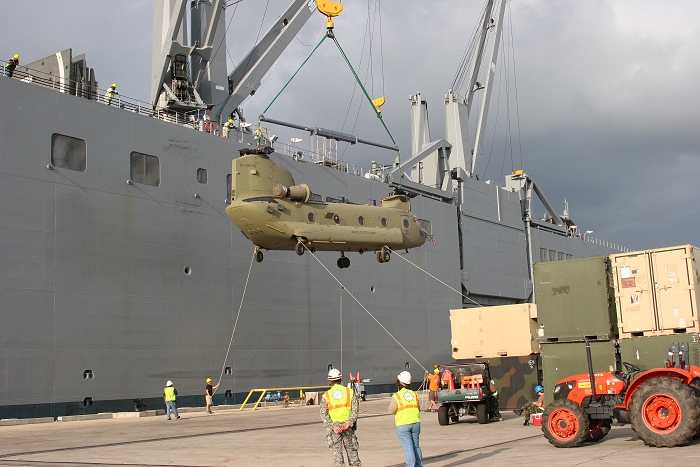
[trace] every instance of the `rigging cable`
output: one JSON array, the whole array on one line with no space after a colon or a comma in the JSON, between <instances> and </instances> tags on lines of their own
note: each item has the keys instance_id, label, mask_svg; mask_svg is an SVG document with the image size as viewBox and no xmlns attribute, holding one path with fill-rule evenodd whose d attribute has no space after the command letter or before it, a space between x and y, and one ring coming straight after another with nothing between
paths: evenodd
<instances>
[{"instance_id":1,"label":"rigging cable","mask_svg":"<svg viewBox=\"0 0 700 467\"><path fill-rule=\"evenodd\" d=\"M238 321L240 316L244 298L246 293L248 282L251 274L254 257L255 255L251 256L251 261L247 277L245 283L237 315L234 324L230 340L224 361L220 375L219 380L219 384L223 376L225 370L228 357L231 349L234 336Z\"/></svg>"},{"instance_id":2,"label":"rigging cable","mask_svg":"<svg viewBox=\"0 0 700 467\"><path fill-rule=\"evenodd\" d=\"M302 241L301 243L307 252L309 252L337 283L341 286L342 290L345 290L350 296L394 341L424 370L428 371L411 353L407 348L402 345L399 340L369 311L344 285L320 260Z\"/></svg>"},{"instance_id":3,"label":"rigging cable","mask_svg":"<svg viewBox=\"0 0 700 467\"><path fill-rule=\"evenodd\" d=\"M518 133L519 152L520 160L520 169L524 168L523 167L522 152L522 145L520 125L517 80L515 53L513 33L511 3L508 3L508 10L509 14L508 18L509 24L510 41L512 52L513 69L514 79L514 85L516 105L516 118Z\"/></svg>"},{"instance_id":4,"label":"rigging cable","mask_svg":"<svg viewBox=\"0 0 700 467\"><path fill-rule=\"evenodd\" d=\"M480 307L484 306L457 290L438 278L419 266L409 260L402 255L398 254L395 250L388 248L388 250L394 252L398 256L429 276L462 296L463 297Z\"/></svg>"}]
</instances>

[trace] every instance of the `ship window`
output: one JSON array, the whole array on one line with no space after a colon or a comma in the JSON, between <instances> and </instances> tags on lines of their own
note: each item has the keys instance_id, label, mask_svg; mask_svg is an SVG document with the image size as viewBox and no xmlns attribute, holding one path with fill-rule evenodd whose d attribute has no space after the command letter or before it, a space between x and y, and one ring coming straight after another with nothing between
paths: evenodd
<instances>
[{"instance_id":1,"label":"ship window","mask_svg":"<svg viewBox=\"0 0 700 467\"><path fill-rule=\"evenodd\" d=\"M548 250L545 248L540 248L540 262L547 262L548 260Z\"/></svg>"},{"instance_id":2,"label":"ship window","mask_svg":"<svg viewBox=\"0 0 700 467\"><path fill-rule=\"evenodd\" d=\"M315 222L315 214L313 212L309 212L308 214L308 218L309 222Z\"/></svg>"},{"instance_id":3,"label":"ship window","mask_svg":"<svg viewBox=\"0 0 700 467\"><path fill-rule=\"evenodd\" d=\"M197 171L197 181L201 184L206 184L208 180L207 170L200 167Z\"/></svg>"},{"instance_id":4,"label":"ship window","mask_svg":"<svg viewBox=\"0 0 700 467\"><path fill-rule=\"evenodd\" d=\"M86 407L93 406L93 399L90 397L85 397L83 401L83 405Z\"/></svg>"},{"instance_id":5,"label":"ship window","mask_svg":"<svg viewBox=\"0 0 700 467\"><path fill-rule=\"evenodd\" d=\"M549 250L549 261L553 261L552 262L557 260L557 252L553 250Z\"/></svg>"},{"instance_id":6,"label":"ship window","mask_svg":"<svg viewBox=\"0 0 700 467\"><path fill-rule=\"evenodd\" d=\"M143 184L158 187L160 184L160 172L159 159L158 157L136 152L132 152L130 156L130 179L135 183Z\"/></svg>"},{"instance_id":7,"label":"ship window","mask_svg":"<svg viewBox=\"0 0 700 467\"><path fill-rule=\"evenodd\" d=\"M86 170L86 144L84 140L54 133L52 136L52 143L51 162L54 167L83 172Z\"/></svg>"},{"instance_id":8,"label":"ship window","mask_svg":"<svg viewBox=\"0 0 700 467\"><path fill-rule=\"evenodd\" d=\"M85 370L83 374L83 377L85 380L94 378L94 374L93 374L92 370Z\"/></svg>"},{"instance_id":9,"label":"ship window","mask_svg":"<svg viewBox=\"0 0 700 467\"><path fill-rule=\"evenodd\" d=\"M387 227L388 223L386 218L381 218L381 225L385 227Z\"/></svg>"},{"instance_id":10,"label":"ship window","mask_svg":"<svg viewBox=\"0 0 700 467\"><path fill-rule=\"evenodd\" d=\"M226 181L227 190L226 199L226 203L229 205L233 197L232 190L232 176L231 174L227 174Z\"/></svg>"},{"instance_id":11,"label":"ship window","mask_svg":"<svg viewBox=\"0 0 700 467\"><path fill-rule=\"evenodd\" d=\"M232 368L230 367L225 367L225 371L224 374L227 375L232 375Z\"/></svg>"},{"instance_id":12,"label":"ship window","mask_svg":"<svg viewBox=\"0 0 700 467\"><path fill-rule=\"evenodd\" d=\"M336 224L339 224L341 219L341 216L338 214L334 214L333 219Z\"/></svg>"},{"instance_id":13,"label":"ship window","mask_svg":"<svg viewBox=\"0 0 700 467\"><path fill-rule=\"evenodd\" d=\"M558 252L557 257L558 255L557 259L560 261L563 261L565 258L565 253L561 252Z\"/></svg>"},{"instance_id":14,"label":"ship window","mask_svg":"<svg viewBox=\"0 0 700 467\"><path fill-rule=\"evenodd\" d=\"M363 216L359 216L358 219L358 224L361 225L365 225L365 218Z\"/></svg>"}]
</instances>

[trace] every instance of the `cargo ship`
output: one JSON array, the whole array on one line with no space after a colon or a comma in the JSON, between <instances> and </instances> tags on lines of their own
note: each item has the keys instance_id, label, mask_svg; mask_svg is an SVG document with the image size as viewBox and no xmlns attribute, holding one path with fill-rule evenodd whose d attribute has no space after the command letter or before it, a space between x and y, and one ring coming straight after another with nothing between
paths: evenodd
<instances>
[{"instance_id":1,"label":"cargo ship","mask_svg":"<svg viewBox=\"0 0 700 467\"><path fill-rule=\"evenodd\" d=\"M450 308L533 302L533 263L611 254L624 248L592 239L548 202L541 187L524 171L515 171L501 185L479 180L474 174L484 137L480 127L471 139L465 121L478 98L487 110L493 67L474 66L464 96L447 92L448 131L444 139L430 140L426 101L418 94L411 97L412 133L411 156L400 166L353 170L324 148L353 136L310 127L319 151L301 151L254 132L256 126L244 120L237 107L258 88L261 79L316 8L314 2L295 0L235 70L226 70L225 53L211 54L225 32L225 1L155 1L151 102L143 103L117 94L110 98L83 56L74 56L69 49L16 68L11 76L0 77L0 244L2 248L0 310L0 418L49 416L161 408L164 382L173 380L183 404L202 404L205 377L221 378L216 403L239 403L250 389L322 385L330 366L371 379L367 392L380 391L402 368L421 373L421 367L450 359ZM399 188L410 196L412 213L430 222L434 242L394 255L392 261L379 265L372 254L354 257L350 268L336 269L336 253L317 254L341 282L410 353L410 357L343 289L312 256L280 251L266 254L264 263L252 263L253 246L224 214L231 197L231 160L260 144L271 144L279 151L269 156L327 203L374 205ZM479 23L483 38L479 48L495 63L504 5L489 0ZM540 199L549 214L540 220L531 207L534 199ZM192 40L186 43L183 25L189 15ZM224 138L222 132L229 118L235 121Z\"/></svg>"}]
</instances>

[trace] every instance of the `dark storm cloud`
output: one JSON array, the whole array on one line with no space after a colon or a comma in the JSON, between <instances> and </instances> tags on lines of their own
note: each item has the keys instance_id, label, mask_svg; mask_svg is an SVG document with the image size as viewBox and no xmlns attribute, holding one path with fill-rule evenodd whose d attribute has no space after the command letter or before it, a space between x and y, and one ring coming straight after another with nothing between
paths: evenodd
<instances>
[{"instance_id":1,"label":"dark storm cloud","mask_svg":"<svg viewBox=\"0 0 700 467\"><path fill-rule=\"evenodd\" d=\"M504 51L508 63L510 113L506 114L506 78L500 78L494 91L488 127L496 133L488 136L478 172L481 178L503 182L503 175L520 165L538 181L553 204L562 210L564 197L568 198L572 217L583 230L594 230L594 236L637 249L691 243L700 246L700 191L695 177L700 167L700 96L696 80L700 74L700 3L689 1L558 1L514 0L510 5L513 43L506 39ZM401 147L403 160L410 156L409 95L419 91L428 99L432 139L444 138L443 101L482 8L482 1L381 1L382 16L368 25L368 2L349 0L336 23L336 36L374 97L385 93L384 120ZM149 101L153 8L151 0L112 2L78 0L22 2L0 0L4 19L0 37L3 59L20 52L24 64L72 46L74 54L87 53L88 64L95 68L102 87L117 81L121 94ZM266 114L272 118L351 131L363 138L389 144L390 140L356 87L353 95L354 81L335 46L327 40ZM227 10L229 64L236 63L290 3L286 0L247 0ZM323 30L324 18L315 14L267 76L257 94L243 105L246 117L254 121L311 50ZM395 154L355 146L345 152L344 161L367 167L371 159L389 164ZM279 129L281 141L299 135L308 148L309 137ZM368 28L372 29L372 71L368 74L369 41ZM509 114L513 145L504 138ZM369 5L373 14L379 5L374 0ZM517 114L514 84L517 78Z\"/></svg>"}]
</instances>

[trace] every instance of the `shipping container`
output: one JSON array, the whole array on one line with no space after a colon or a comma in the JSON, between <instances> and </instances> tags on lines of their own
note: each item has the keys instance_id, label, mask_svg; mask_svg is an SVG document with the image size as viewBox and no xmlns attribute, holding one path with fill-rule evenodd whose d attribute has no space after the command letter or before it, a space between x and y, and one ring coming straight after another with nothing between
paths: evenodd
<instances>
[{"instance_id":1,"label":"shipping container","mask_svg":"<svg viewBox=\"0 0 700 467\"><path fill-rule=\"evenodd\" d=\"M553 402L553 389L557 382L570 376L588 373L588 362L585 342L570 342L568 343L545 343L540 345L542 349L540 356L542 368L542 379L545 390L545 404ZM609 341L596 341L590 342L593 368L594 372L616 371L620 369L616 344L616 340ZM532 394L533 400L536 396Z\"/></svg>"},{"instance_id":2,"label":"shipping container","mask_svg":"<svg viewBox=\"0 0 700 467\"><path fill-rule=\"evenodd\" d=\"M627 362L636 366L642 370L663 367L668 358L669 348L675 343L687 342L689 345L689 349L688 353L685 357L687 363L691 365L700 365L700 343L698 333L689 333L687 334L675 334L663 336L635 337L620 340L619 343L621 362Z\"/></svg>"},{"instance_id":3,"label":"shipping container","mask_svg":"<svg viewBox=\"0 0 700 467\"><path fill-rule=\"evenodd\" d=\"M591 340L609 340L617 337L617 318L610 271L610 263L607 257L595 257L574 260L538 263L534 265L536 300L538 311L538 342L568 342L583 341L585 337Z\"/></svg>"},{"instance_id":4,"label":"shipping container","mask_svg":"<svg viewBox=\"0 0 700 467\"><path fill-rule=\"evenodd\" d=\"M611 260L618 316L618 323L621 338L661 335L669 335L680 332L698 332L698 320L700 277L700 250L690 245L616 254L611 256Z\"/></svg>"},{"instance_id":5,"label":"shipping container","mask_svg":"<svg viewBox=\"0 0 700 467\"><path fill-rule=\"evenodd\" d=\"M517 304L509 305L450 310L450 314L452 338L452 354L454 359L468 359L526 355L539 352L539 347L535 338L537 330L537 307L533 304Z\"/></svg>"}]
</instances>

